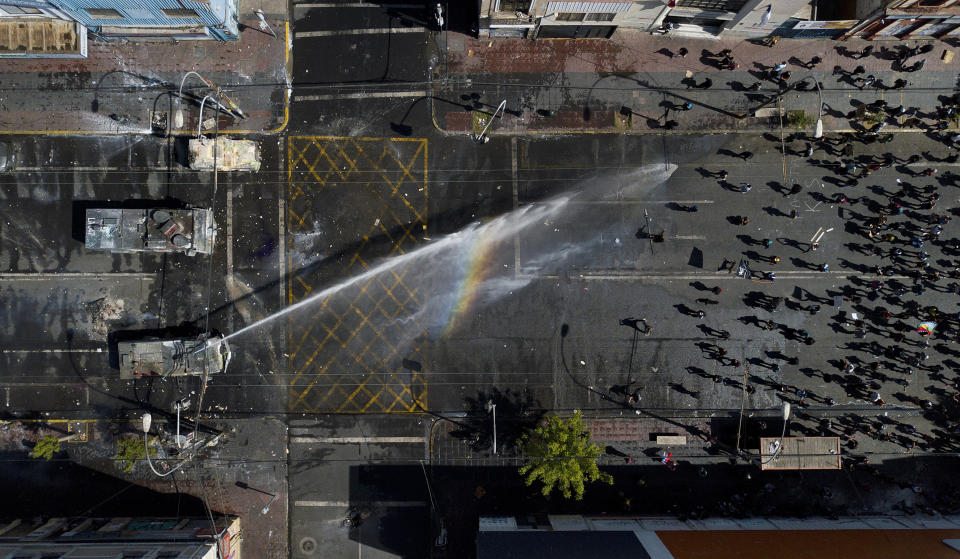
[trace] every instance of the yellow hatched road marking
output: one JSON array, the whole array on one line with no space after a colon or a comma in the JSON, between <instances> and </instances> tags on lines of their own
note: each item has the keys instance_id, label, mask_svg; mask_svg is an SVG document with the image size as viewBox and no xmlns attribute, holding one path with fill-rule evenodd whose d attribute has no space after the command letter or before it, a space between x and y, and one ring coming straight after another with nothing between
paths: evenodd
<instances>
[{"instance_id":1,"label":"yellow hatched road marking","mask_svg":"<svg viewBox=\"0 0 960 559\"><path fill-rule=\"evenodd\" d=\"M374 261L416 250L427 230L428 141L420 138L359 138L295 136L288 138L288 181L289 185L288 230L292 236L287 251L314 249L295 245L294 236L318 233L327 224L345 235L357 234L356 248L344 256L344 268L352 275L368 270ZM289 322L291 346L289 352L292 373L288 405L290 411L315 412L414 412L426 401L427 387L423 373L402 368L402 359L424 360L420 340L398 344L384 328L400 317L416 317L423 301L419 286L405 283L418 278L406 270L391 269L384 273L343 289ZM366 204L373 213L368 226L351 214L351 223L333 222L330 212L321 211L346 188L365 195ZM296 280L288 284L288 304L294 304L327 287L330 277L313 270L289 270ZM293 253L287 262L301 261ZM318 253L329 247L316 248Z\"/></svg>"}]
</instances>

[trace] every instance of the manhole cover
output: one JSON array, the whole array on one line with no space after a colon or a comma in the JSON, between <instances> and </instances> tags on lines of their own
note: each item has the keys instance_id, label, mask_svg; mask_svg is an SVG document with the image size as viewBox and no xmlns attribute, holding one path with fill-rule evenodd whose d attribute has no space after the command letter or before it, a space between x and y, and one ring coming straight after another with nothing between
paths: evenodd
<instances>
[{"instance_id":1,"label":"manhole cover","mask_svg":"<svg viewBox=\"0 0 960 559\"><path fill-rule=\"evenodd\" d=\"M306 537L301 539L299 546L301 551L306 554L313 554L316 549L317 543L315 539L311 537Z\"/></svg>"}]
</instances>

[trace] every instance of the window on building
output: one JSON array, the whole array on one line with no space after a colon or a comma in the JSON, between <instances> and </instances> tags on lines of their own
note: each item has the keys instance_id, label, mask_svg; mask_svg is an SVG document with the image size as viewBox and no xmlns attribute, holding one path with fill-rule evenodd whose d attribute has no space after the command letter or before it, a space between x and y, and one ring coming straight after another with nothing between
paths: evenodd
<instances>
[{"instance_id":1,"label":"window on building","mask_svg":"<svg viewBox=\"0 0 960 559\"><path fill-rule=\"evenodd\" d=\"M124 19L124 17L121 13L116 10L112 9L97 9L89 8L85 10L92 19Z\"/></svg>"},{"instance_id":2,"label":"window on building","mask_svg":"<svg viewBox=\"0 0 960 559\"><path fill-rule=\"evenodd\" d=\"M588 21L613 21L616 15L615 13L588 13L585 19Z\"/></svg>"},{"instance_id":3,"label":"window on building","mask_svg":"<svg viewBox=\"0 0 960 559\"><path fill-rule=\"evenodd\" d=\"M586 15L585 13L561 12L557 14L556 19L558 21L583 21Z\"/></svg>"},{"instance_id":4,"label":"window on building","mask_svg":"<svg viewBox=\"0 0 960 559\"><path fill-rule=\"evenodd\" d=\"M195 10L189 9L163 9L162 11L166 17L171 18L197 18L199 17Z\"/></svg>"},{"instance_id":5,"label":"window on building","mask_svg":"<svg viewBox=\"0 0 960 559\"><path fill-rule=\"evenodd\" d=\"M530 0L498 0L497 7L497 11L508 12L518 12L527 13L530 5Z\"/></svg>"},{"instance_id":6,"label":"window on building","mask_svg":"<svg viewBox=\"0 0 960 559\"><path fill-rule=\"evenodd\" d=\"M714 11L737 12L741 10L748 0L677 0L676 5L680 7L697 8L706 11Z\"/></svg>"},{"instance_id":7,"label":"window on building","mask_svg":"<svg viewBox=\"0 0 960 559\"><path fill-rule=\"evenodd\" d=\"M32 14L40 14L41 10L34 8L5 5L4 5L0 6L0 10L6 13L11 15Z\"/></svg>"}]
</instances>

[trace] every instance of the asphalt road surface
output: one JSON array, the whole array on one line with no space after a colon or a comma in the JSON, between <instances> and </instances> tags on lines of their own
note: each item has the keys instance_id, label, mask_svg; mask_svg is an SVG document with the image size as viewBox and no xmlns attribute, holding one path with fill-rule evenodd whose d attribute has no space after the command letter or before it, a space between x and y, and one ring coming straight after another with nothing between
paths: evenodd
<instances>
[{"instance_id":1,"label":"asphalt road surface","mask_svg":"<svg viewBox=\"0 0 960 559\"><path fill-rule=\"evenodd\" d=\"M884 318L884 309L900 315L905 300L940 309L940 324L956 329L957 302L945 278L917 292L906 270L917 268L917 247L881 242L887 253L875 254L860 227L903 185L937 185L942 197L933 211L915 197L896 222L922 222L931 213L955 214L956 164L930 159L882 168L849 187L835 153L805 154L806 143L780 134L495 136L486 144L438 132L431 121L431 81L442 64L431 20L420 8L355 7L342 10L324 5L295 7L295 87L290 128L283 136L259 138L264 164L258 173L211 173L188 170L179 162L180 146L162 137L14 138L18 165L0 178L0 399L11 416L133 417L145 410L169 411L173 402L201 391L200 379L123 381L110 363L111 334L120 331L214 330L229 336L235 356L227 372L211 378L201 408L213 418L280 416L289 422L291 557L422 556L437 536L437 507L427 479L445 479L449 487L470 488L472 473L431 472L431 421L443 415L487 419L484 403L493 399L504 410L613 412L632 406L675 419L731 413L776 414L785 399L799 407L794 429L814 432L824 416L864 429L882 413L868 395L880 393L888 411L923 435L950 438L921 407L950 405L954 348L943 340L922 349L920 335L908 331L907 355L872 356L870 343L892 348L890 322L913 326L930 311ZM113 255L83 248L81 211L92 204L159 200L213 208L219 225L213 256ZM891 143L853 146L861 168L887 153L901 157L928 152L936 159L949 155L943 144L922 134L895 134ZM951 449L904 431L903 437L871 446L877 461ZM956 249L928 239L931 267L951 271ZM754 274L741 278L721 265L744 261ZM861 385L839 377L849 363L864 380ZM911 354L923 350L929 358L913 366ZM865 318L863 339L856 336L856 318ZM948 222L941 240L955 237ZM913 176L929 166L936 176ZM477 472L479 479L505 475ZM893 246L907 254L891 258Z\"/></svg>"}]
</instances>

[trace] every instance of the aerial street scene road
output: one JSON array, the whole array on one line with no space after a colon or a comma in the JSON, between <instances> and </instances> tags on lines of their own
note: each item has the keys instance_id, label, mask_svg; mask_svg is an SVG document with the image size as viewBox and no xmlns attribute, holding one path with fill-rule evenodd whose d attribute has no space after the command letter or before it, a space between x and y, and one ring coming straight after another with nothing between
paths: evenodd
<instances>
[{"instance_id":1,"label":"aerial street scene road","mask_svg":"<svg viewBox=\"0 0 960 559\"><path fill-rule=\"evenodd\" d=\"M960 228L960 83L954 57L960 46L960 0L303 0L0 0L0 491L0 558L476 559L725 558L960 559Z\"/></svg>"}]
</instances>

